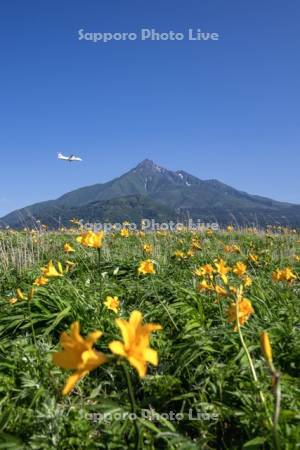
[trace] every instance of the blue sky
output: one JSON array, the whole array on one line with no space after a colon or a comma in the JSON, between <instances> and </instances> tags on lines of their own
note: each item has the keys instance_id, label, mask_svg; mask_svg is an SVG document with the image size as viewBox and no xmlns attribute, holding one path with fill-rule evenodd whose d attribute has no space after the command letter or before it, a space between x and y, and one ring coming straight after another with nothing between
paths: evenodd
<instances>
[{"instance_id":1,"label":"blue sky","mask_svg":"<svg viewBox=\"0 0 300 450\"><path fill-rule=\"evenodd\" d=\"M109 180L127 171L146 157L170 169L183 169L203 179L215 178L242 190L300 204L300 112L300 33L300 5L299 1L257 0L242 2L238 0L29 0L2 0L0 4L0 124L0 216L18 207L56 197L75 188ZM128 41L103 44L77 40L80 28L94 32L139 32L141 28L154 28L162 32L172 30L186 33L188 28L220 33L220 40L215 42L169 41ZM85 160L79 164L65 164L56 160L57 151L80 154Z\"/></svg>"}]
</instances>

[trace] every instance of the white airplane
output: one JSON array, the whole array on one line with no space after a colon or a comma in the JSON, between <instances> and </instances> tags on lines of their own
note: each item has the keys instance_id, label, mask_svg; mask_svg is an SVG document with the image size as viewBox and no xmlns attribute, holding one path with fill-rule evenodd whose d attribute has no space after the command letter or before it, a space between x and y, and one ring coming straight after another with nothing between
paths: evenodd
<instances>
[{"instance_id":1,"label":"white airplane","mask_svg":"<svg viewBox=\"0 0 300 450\"><path fill-rule=\"evenodd\" d=\"M82 159L81 158L74 155L73 154L69 156L65 156L61 153L58 153L58 159L61 160L72 162L78 161L82 161Z\"/></svg>"}]
</instances>

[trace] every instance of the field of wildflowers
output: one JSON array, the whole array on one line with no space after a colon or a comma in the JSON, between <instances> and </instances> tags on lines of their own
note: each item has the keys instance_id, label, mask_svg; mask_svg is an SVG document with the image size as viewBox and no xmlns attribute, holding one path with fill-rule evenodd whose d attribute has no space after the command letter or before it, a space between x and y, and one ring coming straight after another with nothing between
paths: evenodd
<instances>
[{"instance_id":1,"label":"field of wildflowers","mask_svg":"<svg viewBox=\"0 0 300 450\"><path fill-rule=\"evenodd\" d=\"M145 233L129 231L125 224L121 232L105 234L82 231L75 223L73 229L52 231L46 229L17 231L7 230L0 232L0 449L183 449L295 449L300 442L300 384L299 380L300 352L300 235L294 230L268 228L264 233L255 229L193 232L189 231Z\"/></svg>"}]
</instances>

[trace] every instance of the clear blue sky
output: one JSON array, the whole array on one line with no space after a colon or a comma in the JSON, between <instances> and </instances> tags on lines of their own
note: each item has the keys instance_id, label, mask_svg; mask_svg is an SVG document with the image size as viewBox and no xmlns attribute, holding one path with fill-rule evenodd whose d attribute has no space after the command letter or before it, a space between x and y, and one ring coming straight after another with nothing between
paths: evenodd
<instances>
[{"instance_id":1,"label":"clear blue sky","mask_svg":"<svg viewBox=\"0 0 300 450\"><path fill-rule=\"evenodd\" d=\"M42 0L0 0L0 125L0 216L18 207L56 197L75 188L108 180L123 173L146 157L169 169L183 169L203 179L216 178L239 189L300 204L300 32L300 1L269 0ZM140 41L97 44L78 40L78 29L96 32L138 32L142 27L184 32L191 27L221 34L218 42L171 41L167 42ZM69 165L56 161L57 151L80 154L84 159L84 163Z\"/></svg>"}]
</instances>

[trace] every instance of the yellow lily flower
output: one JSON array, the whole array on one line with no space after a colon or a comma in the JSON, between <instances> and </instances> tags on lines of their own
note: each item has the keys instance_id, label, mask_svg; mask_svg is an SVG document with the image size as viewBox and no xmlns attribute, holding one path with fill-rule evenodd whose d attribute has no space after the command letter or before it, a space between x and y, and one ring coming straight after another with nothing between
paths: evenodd
<instances>
[{"instance_id":1,"label":"yellow lily flower","mask_svg":"<svg viewBox=\"0 0 300 450\"><path fill-rule=\"evenodd\" d=\"M28 291L27 297L24 293L23 293L21 289L19 288L16 289L16 298L19 300L32 300L35 291L33 287ZM15 298L13 298L12 304L15 303Z\"/></svg>"},{"instance_id":2,"label":"yellow lily flower","mask_svg":"<svg viewBox=\"0 0 300 450\"><path fill-rule=\"evenodd\" d=\"M231 269L227 266L225 261L222 259L218 260L216 260L215 263L216 270L221 277L224 283L226 284L228 283L228 279L227 274Z\"/></svg>"},{"instance_id":3,"label":"yellow lily flower","mask_svg":"<svg viewBox=\"0 0 300 450\"><path fill-rule=\"evenodd\" d=\"M83 233L79 236L76 238L77 242L78 242L84 246L92 248L96 248L98 249L102 247L103 240L104 236L104 232L100 231L96 233L90 230L88 231Z\"/></svg>"},{"instance_id":4,"label":"yellow lily flower","mask_svg":"<svg viewBox=\"0 0 300 450\"><path fill-rule=\"evenodd\" d=\"M64 246L64 252L67 253L71 253L76 251L74 249L69 243L65 243Z\"/></svg>"},{"instance_id":5,"label":"yellow lily flower","mask_svg":"<svg viewBox=\"0 0 300 450\"><path fill-rule=\"evenodd\" d=\"M242 280L244 287L248 287L251 286L253 281L252 280L250 276L246 275L242 278Z\"/></svg>"},{"instance_id":6,"label":"yellow lily flower","mask_svg":"<svg viewBox=\"0 0 300 450\"><path fill-rule=\"evenodd\" d=\"M113 297L109 296L107 296L105 301L104 304L107 308L107 309L111 310L117 314L119 312L120 306L120 302L117 296Z\"/></svg>"},{"instance_id":7,"label":"yellow lily flower","mask_svg":"<svg viewBox=\"0 0 300 450\"><path fill-rule=\"evenodd\" d=\"M58 277L62 276L62 274L60 270L60 268L58 272L54 265L52 261L53 260L50 260L47 265L42 268L41 269L44 276L45 277L49 278L54 277Z\"/></svg>"},{"instance_id":8,"label":"yellow lily flower","mask_svg":"<svg viewBox=\"0 0 300 450\"><path fill-rule=\"evenodd\" d=\"M214 290L214 286L211 284L206 281L208 280L202 280L198 285L197 289L201 291L203 290L212 291Z\"/></svg>"},{"instance_id":9,"label":"yellow lily flower","mask_svg":"<svg viewBox=\"0 0 300 450\"><path fill-rule=\"evenodd\" d=\"M138 268L138 273L141 274L155 274L155 269L153 261L152 261L149 259L146 260L141 262Z\"/></svg>"},{"instance_id":10,"label":"yellow lily flower","mask_svg":"<svg viewBox=\"0 0 300 450\"><path fill-rule=\"evenodd\" d=\"M147 243L143 245L143 248L144 252L149 254L152 253L153 249L151 244L147 244Z\"/></svg>"},{"instance_id":11,"label":"yellow lily flower","mask_svg":"<svg viewBox=\"0 0 300 450\"><path fill-rule=\"evenodd\" d=\"M116 319L116 325L120 328L124 342L118 341L112 341L109 345L111 352L115 354L126 358L129 362L137 371L140 377L141 378L145 377L147 370L147 361L156 367L158 364L158 356L156 351L149 346L150 334L155 331L163 329L160 325L151 323L142 325L143 318L141 312L137 311L133 311L130 316L129 321L121 319Z\"/></svg>"},{"instance_id":12,"label":"yellow lily flower","mask_svg":"<svg viewBox=\"0 0 300 450\"><path fill-rule=\"evenodd\" d=\"M212 278L212 274L216 271L215 270L211 264L206 264L200 267L195 269L194 274L197 276L204 276L208 275L211 279Z\"/></svg>"},{"instance_id":13,"label":"yellow lily flower","mask_svg":"<svg viewBox=\"0 0 300 450\"><path fill-rule=\"evenodd\" d=\"M234 273L239 277L243 276L245 273L247 269L247 267L244 263L239 261L239 262L236 263L233 269L233 273Z\"/></svg>"},{"instance_id":14,"label":"yellow lily flower","mask_svg":"<svg viewBox=\"0 0 300 450\"><path fill-rule=\"evenodd\" d=\"M298 277L296 277L296 276L289 267L286 268L282 270L278 269L277 268L275 272L273 272L272 277L273 281L284 281L291 282Z\"/></svg>"},{"instance_id":15,"label":"yellow lily flower","mask_svg":"<svg viewBox=\"0 0 300 450\"><path fill-rule=\"evenodd\" d=\"M226 290L226 289L219 285L216 285L215 287L215 291L218 295L223 296L227 296L228 294Z\"/></svg>"},{"instance_id":16,"label":"yellow lily flower","mask_svg":"<svg viewBox=\"0 0 300 450\"><path fill-rule=\"evenodd\" d=\"M176 258L181 260L186 258L186 256L184 252L179 250L178 250L174 252L174 257L176 257Z\"/></svg>"},{"instance_id":17,"label":"yellow lily flower","mask_svg":"<svg viewBox=\"0 0 300 450\"><path fill-rule=\"evenodd\" d=\"M195 251L197 250L201 250L201 245L200 241L196 238L193 238L191 244L191 249Z\"/></svg>"},{"instance_id":18,"label":"yellow lily flower","mask_svg":"<svg viewBox=\"0 0 300 450\"><path fill-rule=\"evenodd\" d=\"M224 250L225 253L240 253L240 247L235 244L231 245L225 245Z\"/></svg>"},{"instance_id":19,"label":"yellow lily flower","mask_svg":"<svg viewBox=\"0 0 300 450\"><path fill-rule=\"evenodd\" d=\"M252 253L248 253L250 254L248 255L250 260L254 263L257 263L258 261L258 256Z\"/></svg>"},{"instance_id":20,"label":"yellow lily flower","mask_svg":"<svg viewBox=\"0 0 300 450\"><path fill-rule=\"evenodd\" d=\"M34 282L33 281L33 285L39 286L43 286L47 284L49 281L49 279L43 276L39 276L41 277L36 278Z\"/></svg>"},{"instance_id":21,"label":"yellow lily flower","mask_svg":"<svg viewBox=\"0 0 300 450\"><path fill-rule=\"evenodd\" d=\"M90 372L107 361L107 357L102 353L97 351L92 348L95 342L102 336L102 332L99 331L91 332L85 340L80 334L80 329L79 322L74 322L71 326L71 336L65 332L61 334L60 340L63 350L59 352L56 352L52 355L54 364L64 369L73 369L75 371L67 380L62 392L64 396L72 390L76 383Z\"/></svg>"},{"instance_id":22,"label":"yellow lily flower","mask_svg":"<svg viewBox=\"0 0 300 450\"><path fill-rule=\"evenodd\" d=\"M245 298L241 297L239 297L237 301L238 301L238 318L240 325L244 325L248 319L249 319L250 315L254 313L254 310L252 306L251 301ZM237 306L236 302L231 302L231 303L227 311L228 322L232 322L236 323L237 317ZM235 331L237 327L235 325L234 329Z\"/></svg>"},{"instance_id":23,"label":"yellow lily flower","mask_svg":"<svg viewBox=\"0 0 300 450\"><path fill-rule=\"evenodd\" d=\"M120 230L120 234L121 236L126 238L129 237L129 233L130 234L128 229L127 228L123 228Z\"/></svg>"}]
</instances>

